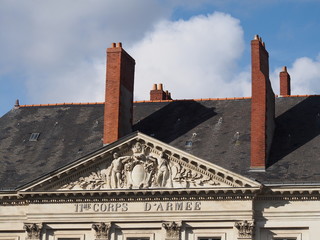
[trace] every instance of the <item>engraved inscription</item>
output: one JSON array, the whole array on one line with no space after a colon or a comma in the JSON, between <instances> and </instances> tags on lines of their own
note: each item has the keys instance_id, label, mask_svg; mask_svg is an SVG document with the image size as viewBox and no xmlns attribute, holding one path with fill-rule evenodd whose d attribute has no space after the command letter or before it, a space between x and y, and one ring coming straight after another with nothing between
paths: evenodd
<instances>
[{"instance_id":1,"label":"engraved inscription","mask_svg":"<svg viewBox=\"0 0 320 240\"><path fill-rule=\"evenodd\" d=\"M126 203L81 203L79 204L75 204L75 212L124 212L128 211L128 204Z\"/></svg>"},{"instance_id":2,"label":"engraved inscription","mask_svg":"<svg viewBox=\"0 0 320 240\"><path fill-rule=\"evenodd\" d=\"M81 203L75 204L75 212L81 213L82 212L97 212L95 213L121 212L135 211L142 212L155 212L190 211L201 211L201 202L197 201L194 202L190 201L184 202L156 202L148 203L150 202L141 203L137 206L138 205L131 205L128 203Z\"/></svg>"},{"instance_id":3,"label":"engraved inscription","mask_svg":"<svg viewBox=\"0 0 320 240\"><path fill-rule=\"evenodd\" d=\"M148 212L151 211L197 211L201 210L201 202L176 202L174 203L168 202L166 203L145 203L144 207L144 211Z\"/></svg>"}]
</instances>

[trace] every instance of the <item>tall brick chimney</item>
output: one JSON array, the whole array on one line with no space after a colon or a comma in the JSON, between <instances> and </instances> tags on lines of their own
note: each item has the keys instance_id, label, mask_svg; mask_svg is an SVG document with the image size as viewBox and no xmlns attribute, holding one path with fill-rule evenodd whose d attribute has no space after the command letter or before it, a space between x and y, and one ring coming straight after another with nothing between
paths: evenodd
<instances>
[{"instance_id":1,"label":"tall brick chimney","mask_svg":"<svg viewBox=\"0 0 320 240\"><path fill-rule=\"evenodd\" d=\"M252 94L251 117L251 170L265 170L274 132L275 125L274 121L275 115L275 96L271 86L271 83L269 79L269 56L264 43L260 37L257 34L251 42L252 72Z\"/></svg>"},{"instance_id":2,"label":"tall brick chimney","mask_svg":"<svg viewBox=\"0 0 320 240\"><path fill-rule=\"evenodd\" d=\"M103 144L109 144L128 134L132 131L132 122L133 100L134 79L135 61L122 47L122 43L113 43L111 47L107 49L106 83L104 117L104 125Z\"/></svg>"},{"instance_id":3,"label":"tall brick chimney","mask_svg":"<svg viewBox=\"0 0 320 240\"><path fill-rule=\"evenodd\" d=\"M164 91L163 88L163 84L154 84L152 90L150 92L150 99L151 101L164 100L172 100L171 98L171 94L168 90Z\"/></svg>"},{"instance_id":4,"label":"tall brick chimney","mask_svg":"<svg viewBox=\"0 0 320 240\"><path fill-rule=\"evenodd\" d=\"M291 95L290 77L289 73L287 72L287 68L285 65L279 75L280 77L280 95L283 96Z\"/></svg>"}]
</instances>

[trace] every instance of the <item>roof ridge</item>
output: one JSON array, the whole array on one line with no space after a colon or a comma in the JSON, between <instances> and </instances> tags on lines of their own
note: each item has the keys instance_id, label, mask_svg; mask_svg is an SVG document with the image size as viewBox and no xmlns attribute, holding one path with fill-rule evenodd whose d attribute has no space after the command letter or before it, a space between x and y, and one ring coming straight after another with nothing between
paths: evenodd
<instances>
[{"instance_id":1,"label":"roof ridge","mask_svg":"<svg viewBox=\"0 0 320 240\"><path fill-rule=\"evenodd\" d=\"M251 97L227 97L223 98L209 98L189 99L184 99L164 100L147 100L133 101L133 103L138 103L167 102L187 101L213 101L232 100L238 100L251 99ZM56 106L77 105L97 105L104 104L104 102L89 102L79 103L75 103L71 102L73 103L63 103L43 104L33 104L19 105L19 107L37 107ZM310 95L306 94L307 95L275 95L275 97L287 98L290 97L309 97L320 96L320 94L314 94Z\"/></svg>"},{"instance_id":2,"label":"roof ridge","mask_svg":"<svg viewBox=\"0 0 320 240\"><path fill-rule=\"evenodd\" d=\"M19 108L24 107L39 107L54 106L58 106L75 105L95 105L104 104L104 102L87 102L85 103L62 103L46 104L37 104L23 105L19 105Z\"/></svg>"},{"instance_id":3,"label":"roof ridge","mask_svg":"<svg viewBox=\"0 0 320 240\"><path fill-rule=\"evenodd\" d=\"M184 99L166 100L149 100L133 101L133 103L137 103L156 102L167 102L186 101L201 101L220 100L234 100L251 99L251 97L231 97L229 98L208 98L190 99ZM77 105L93 105L104 104L104 102L87 102L83 103L61 103L43 104L31 104L19 105L19 107L37 107L56 106Z\"/></svg>"},{"instance_id":4,"label":"roof ridge","mask_svg":"<svg viewBox=\"0 0 320 240\"><path fill-rule=\"evenodd\" d=\"M277 97L314 97L318 96L319 98L320 94L313 94L307 95L309 94L301 95L282 95L278 94L280 95L274 95Z\"/></svg>"},{"instance_id":5,"label":"roof ridge","mask_svg":"<svg viewBox=\"0 0 320 240\"><path fill-rule=\"evenodd\" d=\"M228 98L207 98L191 99L183 99L167 100L148 100L134 101L134 103L140 103L157 102L168 102L185 101L204 101L221 100L236 100L251 99L251 97L230 97Z\"/></svg>"}]
</instances>

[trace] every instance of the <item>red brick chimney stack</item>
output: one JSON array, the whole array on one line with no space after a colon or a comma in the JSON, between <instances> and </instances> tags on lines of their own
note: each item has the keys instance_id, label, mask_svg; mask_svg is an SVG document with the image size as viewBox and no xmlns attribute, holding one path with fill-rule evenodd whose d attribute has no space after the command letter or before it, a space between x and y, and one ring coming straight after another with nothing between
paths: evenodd
<instances>
[{"instance_id":1,"label":"red brick chimney stack","mask_svg":"<svg viewBox=\"0 0 320 240\"><path fill-rule=\"evenodd\" d=\"M167 91L169 90L164 91L163 88L163 84L159 83L161 84L153 84L153 87L151 91L150 92L150 99L151 101L166 100L172 100L171 97L171 93Z\"/></svg>"},{"instance_id":2,"label":"red brick chimney stack","mask_svg":"<svg viewBox=\"0 0 320 240\"><path fill-rule=\"evenodd\" d=\"M251 118L251 170L265 170L267 163L268 154L271 146L275 124L274 125L275 107L275 96L273 92L269 78L269 56L264 43L260 37L257 34L251 42L252 72L252 95Z\"/></svg>"},{"instance_id":3,"label":"red brick chimney stack","mask_svg":"<svg viewBox=\"0 0 320 240\"><path fill-rule=\"evenodd\" d=\"M109 144L128 134L132 131L132 122L133 100L134 79L135 61L122 47L122 43L112 43L111 47L107 49L106 83L104 116L104 123L103 144Z\"/></svg>"},{"instance_id":4,"label":"red brick chimney stack","mask_svg":"<svg viewBox=\"0 0 320 240\"><path fill-rule=\"evenodd\" d=\"M280 75L280 95L282 96L286 96L291 95L291 90L290 81L291 79L289 73L287 72L287 68L285 65L282 70L279 75Z\"/></svg>"}]
</instances>

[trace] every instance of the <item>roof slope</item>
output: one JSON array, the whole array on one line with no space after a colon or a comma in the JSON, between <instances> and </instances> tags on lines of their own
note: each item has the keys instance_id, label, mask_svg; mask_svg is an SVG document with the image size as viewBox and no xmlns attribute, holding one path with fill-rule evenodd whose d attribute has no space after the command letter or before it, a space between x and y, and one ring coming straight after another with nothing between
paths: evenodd
<instances>
[{"instance_id":1,"label":"roof slope","mask_svg":"<svg viewBox=\"0 0 320 240\"><path fill-rule=\"evenodd\" d=\"M0 119L0 139L1 143L0 148L0 159L1 163L0 174L0 189L11 189L30 181L40 176L75 160L88 153L102 147L103 105L80 105L78 106L63 106L41 107L25 107L17 109L13 109ZM32 133L40 133L38 141L28 141Z\"/></svg>"},{"instance_id":2,"label":"roof slope","mask_svg":"<svg viewBox=\"0 0 320 240\"><path fill-rule=\"evenodd\" d=\"M320 97L316 96L309 97L288 97L276 99L276 121L277 125L270 158L270 163L265 173L258 173L250 172L250 113L251 99L235 100L223 100L156 102L134 103L134 129L142 132L182 150L244 176L254 178L263 183L320 183L320 167L318 163L320 136ZM94 105L85 105L24 107L19 109L13 109L0 119L1 131L0 160L1 164L0 175L0 189L12 189L24 184L42 175L57 169L85 155L102 147L103 103ZM41 133L37 142L29 142L30 134L35 132Z\"/></svg>"}]
</instances>

